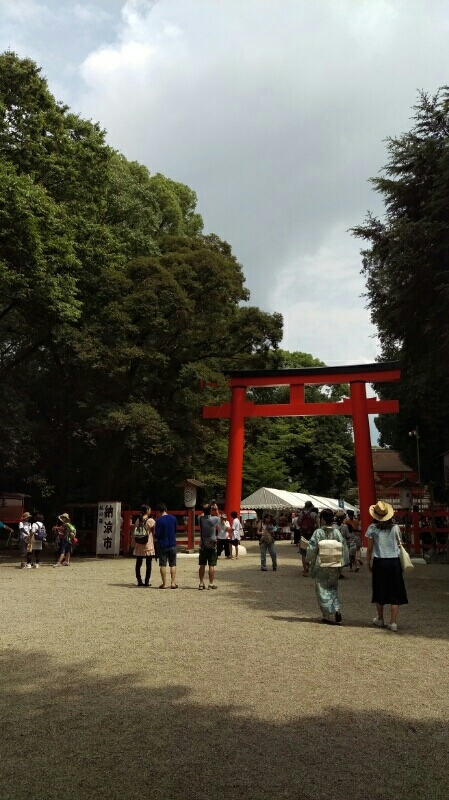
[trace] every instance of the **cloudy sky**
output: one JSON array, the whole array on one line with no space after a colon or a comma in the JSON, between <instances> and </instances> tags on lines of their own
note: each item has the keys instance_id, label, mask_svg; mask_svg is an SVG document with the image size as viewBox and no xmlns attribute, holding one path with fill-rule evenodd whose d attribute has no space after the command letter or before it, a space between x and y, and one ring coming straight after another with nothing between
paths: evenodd
<instances>
[{"instance_id":1,"label":"cloudy sky","mask_svg":"<svg viewBox=\"0 0 449 800\"><path fill-rule=\"evenodd\" d=\"M285 324L284 348L309 352L328 364L368 362L376 358L376 338L364 302L358 243L347 230L362 221L368 209L381 213L383 207L367 181L386 163L385 137L407 131L418 88L432 92L449 81L449 5L446 0L127 0L0 0L0 46L34 58L41 66L55 95L83 115L98 121L107 129L109 142L128 156L196 190L206 229L229 241L243 266L252 301L267 310L283 312Z\"/></svg>"}]
</instances>

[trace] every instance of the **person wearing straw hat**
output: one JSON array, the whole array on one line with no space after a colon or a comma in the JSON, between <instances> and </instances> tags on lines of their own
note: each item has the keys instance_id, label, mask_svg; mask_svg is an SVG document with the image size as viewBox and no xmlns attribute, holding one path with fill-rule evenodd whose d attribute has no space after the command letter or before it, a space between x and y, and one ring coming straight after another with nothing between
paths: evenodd
<instances>
[{"instance_id":1,"label":"person wearing straw hat","mask_svg":"<svg viewBox=\"0 0 449 800\"><path fill-rule=\"evenodd\" d=\"M31 533L32 515L28 512L24 512L19 522L19 539L21 559L21 569L28 567L31 569L31 563L27 564L27 556L28 544L31 543Z\"/></svg>"},{"instance_id":2,"label":"person wearing straw hat","mask_svg":"<svg viewBox=\"0 0 449 800\"><path fill-rule=\"evenodd\" d=\"M76 530L70 521L70 517L68 513L63 513L58 518L58 525L55 527L59 537L59 549L60 555L58 561L52 565L55 567L66 566L70 566L70 559L73 548L73 543L76 534Z\"/></svg>"},{"instance_id":3,"label":"person wearing straw hat","mask_svg":"<svg viewBox=\"0 0 449 800\"><path fill-rule=\"evenodd\" d=\"M371 505L368 509L373 522L366 531L367 541L367 564L372 574L372 602L376 604L377 615L373 620L373 624L378 627L385 627L384 612L384 605L391 605L391 618L387 628L393 632L397 631L397 621L399 606L407 604L408 602L399 555L400 554L399 543L401 535L399 527L393 520L394 511L391 505L384 501L380 500L375 504Z\"/></svg>"}]
</instances>

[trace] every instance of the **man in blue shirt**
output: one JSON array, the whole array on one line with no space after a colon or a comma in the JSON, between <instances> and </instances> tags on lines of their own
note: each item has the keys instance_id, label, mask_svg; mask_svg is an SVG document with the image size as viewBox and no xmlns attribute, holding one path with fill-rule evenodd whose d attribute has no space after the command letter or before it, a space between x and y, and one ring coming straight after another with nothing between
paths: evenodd
<instances>
[{"instance_id":1,"label":"man in blue shirt","mask_svg":"<svg viewBox=\"0 0 449 800\"><path fill-rule=\"evenodd\" d=\"M168 561L170 570L171 584L170 588L174 589L178 588L176 581L176 538L177 522L176 517L167 513L167 508L165 504L161 503L156 506L157 514L154 537L156 542L162 583L159 588L164 589L168 588L166 581L166 577L167 559Z\"/></svg>"}]
</instances>

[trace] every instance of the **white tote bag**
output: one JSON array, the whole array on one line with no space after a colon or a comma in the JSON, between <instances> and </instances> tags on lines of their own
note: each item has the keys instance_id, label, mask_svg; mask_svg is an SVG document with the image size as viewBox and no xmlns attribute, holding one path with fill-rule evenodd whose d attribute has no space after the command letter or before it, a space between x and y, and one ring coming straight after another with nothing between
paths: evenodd
<instances>
[{"instance_id":1,"label":"white tote bag","mask_svg":"<svg viewBox=\"0 0 449 800\"><path fill-rule=\"evenodd\" d=\"M399 557L402 569L403 572L410 569L414 569L414 566L407 551L405 549L400 538L400 534L397 534L397 538L399 549Z\"/></svg>"}]
</instances>

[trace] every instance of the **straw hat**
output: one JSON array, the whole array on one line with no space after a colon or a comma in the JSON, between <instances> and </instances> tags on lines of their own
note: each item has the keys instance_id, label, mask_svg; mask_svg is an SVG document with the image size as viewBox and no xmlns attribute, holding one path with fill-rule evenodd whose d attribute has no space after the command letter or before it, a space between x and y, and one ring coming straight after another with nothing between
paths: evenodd
<instances>
[{"instance_id":1,"label":"straw hat","mask_svg":"<svg viewBox=\"0 0 449 800\"><path fill-rule=\"evenodd\" d=\"M28 512L24 512L22 515L21 520L26 520L30 518L31 516L32 515Z\"/></svg>"},{"instance_id":2,"label":"straw hat","mask_svg":"<svg viewBox=\"0 0 449 800\"><path fill-rule=\"evenodd\" d=\"M64 519L68 521L69 521L70 518L68 514L66 513L64 513L59 516L59 519L63 520Z\"/></svg>"},{"instance_id":3,"label":"straw hat","mask_svg":"<svg viewBox=\"0 0 449 800\"><path fill-rule=\"evenodd\" d=\"M392 506L388 503L384 501L379 501L374 505L369 506L369 512L371 516L376 520L382 522L388 521L392 518L394 514L394 510Z\"/></svg>"}]
</instances>

